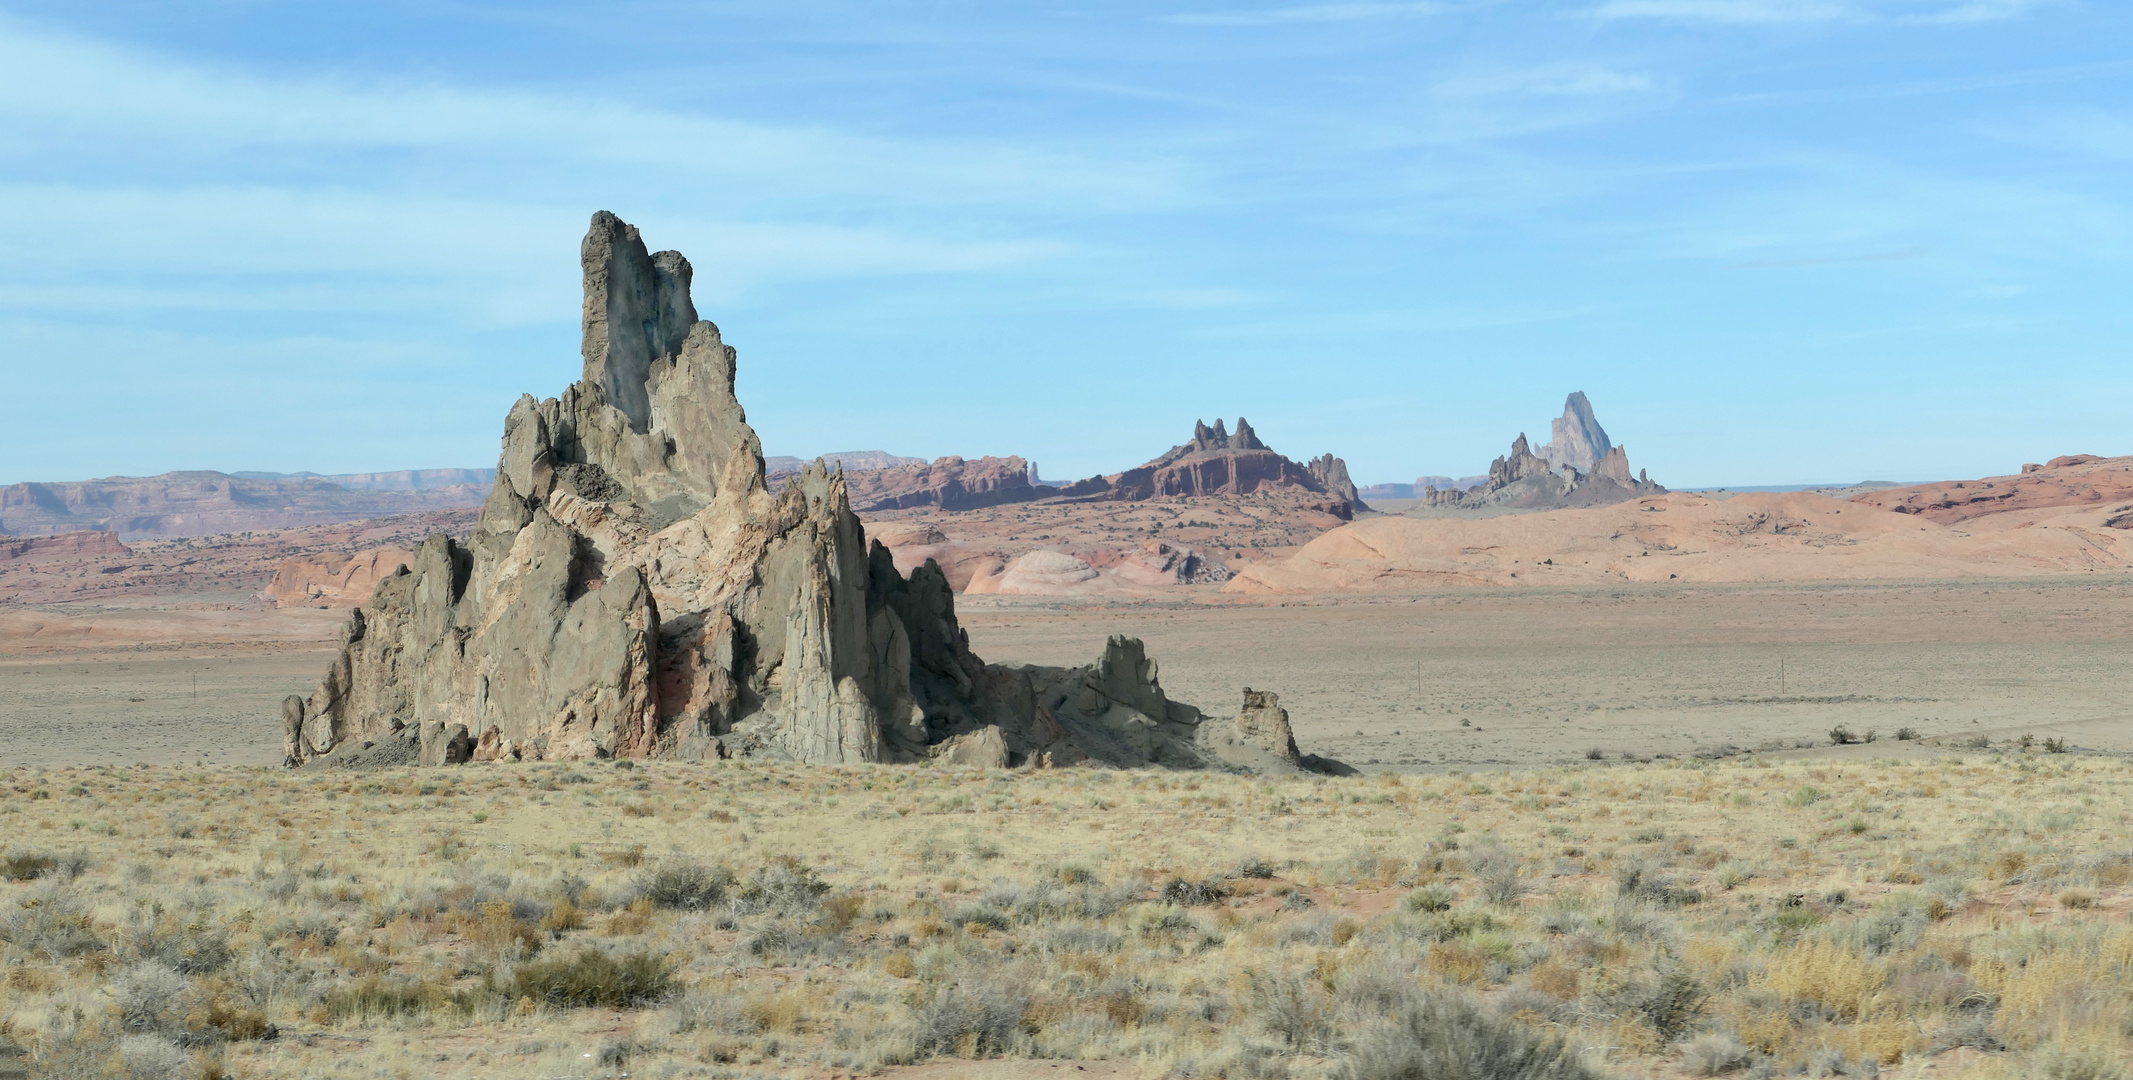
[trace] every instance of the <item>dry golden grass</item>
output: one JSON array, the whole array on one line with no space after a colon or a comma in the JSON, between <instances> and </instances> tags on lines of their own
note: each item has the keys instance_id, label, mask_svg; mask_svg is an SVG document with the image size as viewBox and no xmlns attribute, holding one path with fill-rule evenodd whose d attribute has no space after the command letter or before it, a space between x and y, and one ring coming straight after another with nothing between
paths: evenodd
<instances>
[{"instance_id":1,"label":"dry golden grass","mask_svg":"<svg viewBox=\"0 0 2133 1080\"><path fill-rule=\"evenodd\" d=\"M1907 1075L2124 1079L2133 1043L2133 764L2039 752L1987 759L1809 765L1745 761L1591 765L1515 774L1275 780L1202 774L606 762L330 774L237 768L17 770L0 776L0 1065L36 1076L507 1077L850 1075L946 1057L1130 1061L1138 1076L1382 1076L1402 1034L1385 1019L1427 1002L1477 1001L1493 1038L1559 1037L1598 1076Z\"/></svg>"}]
</instances>

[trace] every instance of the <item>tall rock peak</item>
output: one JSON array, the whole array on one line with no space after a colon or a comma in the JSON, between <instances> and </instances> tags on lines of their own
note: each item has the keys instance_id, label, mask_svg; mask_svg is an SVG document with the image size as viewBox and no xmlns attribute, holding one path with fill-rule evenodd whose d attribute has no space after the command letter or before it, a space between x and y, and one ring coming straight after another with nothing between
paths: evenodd
<instances>
[{"instance_id":1,"label":"tall rock peak","mask_svg":"<svg viewBox=\"0 0 2133 1080\"><path fill-rule=\"evenodd\" d=\"M687 758L747 754L818 763L909 761L942 755L942 747L985 747L987 761L1203 766L1221 755L1198 745L1200 713L1164 697L1137 640L1113 639L1099 664L1073 669L989 666L970 652L945 574L931 561L904 577L886 547L866 541L843 473L812 464L771 492L759 443L734 395L736 354L693 309L688 261L675 252L648 253L636 229L605 212L595 215L584 242L584 378L552 399L521 398L507 416L497 480L469 542L433 535L348 618L339 653L311 698L287 699L280 719L291 764L654 756ZM1027 466L1009 458L1001 472L1026 484Z\"/></svg>"},{"instance_id":2,"label":"tall rock peak","mask_svg":"<svg viewBox=\"0 0 2133 1080\"><path fill-rule=\"evenodd\" d=\"M1557 470L1567 465L1585 473L1607 456L1612 446L1606 433L1597 420L1585 392L1577 391L1568 395L1562 416L1551 421L1551 441L1539 449L1538 454Z\"/></svg>"},{"instance_id":3,"label":"tall rock peak","mask_svg":"<svg viewBox=\"0 0 2133 1080\"><path fill-rule=\"evenodd\" d=\"M583 350L585 381L599 387L636 433L646 433L652 420L648 391L652 362L677 356L691 326L699 320L690 295L692 270L687 260L675 250L649 254L637 229L604 210L596 214L580 249L584 279Z\"/></svg>"}]
</instances>

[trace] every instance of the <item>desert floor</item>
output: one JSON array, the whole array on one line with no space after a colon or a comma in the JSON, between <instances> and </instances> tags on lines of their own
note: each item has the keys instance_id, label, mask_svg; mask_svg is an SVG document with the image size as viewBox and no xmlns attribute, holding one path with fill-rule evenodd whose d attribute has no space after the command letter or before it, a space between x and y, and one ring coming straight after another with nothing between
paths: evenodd
<instances>
[{"instance_id":1,"label":"desert floor","mask_svg":"<svg viewBox=\"0 0 2133 1080\"><path fill-rule=\"evenodd\" d=\"M1583 759L1596 748L1608 757L1682 755L1725 744L1808 755L1936 753L1892 738L1904 726L1937 743L2058 737L2086 749L2133 751L2125 678L2133 650L2133 578L2093 575L2026 581L1442 590L1423 594L1253 600L1192 588L1177 602L1106 603L1046 598L968 597L958 601L975 650L992 662L1087 664L1111 632L1145 638L1171 695L1217 715L1235 709L1243 686L1280 692L1302 747L1376 772L1545 766ZM0 765L175 763L273 764L279 757L278 700L316 686L344 612L209 609L165 599L152 606L20 608L0 613ZM1871 747L1799 749L1839 725L1883 739Z\"/></svg>"},{"instance_id":2,"label":"desert floor","mask_svg":"<svg viewBox=\"0 0 2133 1080\"><path fill-rule=\"evenodd\" d=\"M858 1076L1293 1080L1676 1080L1689 1076L2125 1080L2133 1018L2132 766L2120 759L2036 748L1907 759L1603 762L1483 775L1282 778L1087 769L994 771L728 763L535 763L361 772L210 766L12 770L0 778L0 1075L79 1080L117 1076L226 1080L477 1078L821 1080Z\"/></svg>"}]
</instances>

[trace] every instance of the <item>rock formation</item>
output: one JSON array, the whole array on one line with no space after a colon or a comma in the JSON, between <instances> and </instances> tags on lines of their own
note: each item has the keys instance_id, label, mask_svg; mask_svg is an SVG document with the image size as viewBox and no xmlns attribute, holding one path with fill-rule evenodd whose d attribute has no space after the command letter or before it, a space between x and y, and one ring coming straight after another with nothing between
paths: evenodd
<instances>
[{"instance_id":1,"label":"rock formation","mask_svg":"<svg viewBox=\"0 0 2133 1080\"><path fill-rule=\"evenodd\" d=\"M820 764L919 760L952 743L966 758L999 740L1012 762L1214 765L1195 748L1199 714L1165 698L1138 640L1113 638L1095 666L1071 669L987 665L970 652L946 577L932 561L903 576L882 544L868 546L842 474L810 466L773 495L758 441L733 393L736 353L692 305L690 264L677 252L648 253L636 229L602 211L582 244L584 378L553 399L521 398L507 417L498 479L467 544L434 535L347 620L340 651L317 692L284 707L294 763L376 753L380 743L417 748L423 764L487 759L758 755Z\"/></svg>"},{"instance_id":2,"label":"rock formation","mask_svg":"<svg viewBox=\"0 0 2133 1080\"><path fill-rule=\"evenodd\" d=\"M841 468L849 476L856 472L926 465L925 458L899 456L883 451L847 451L824 454L811 458L776 456L766 458L766 472L772 476L799 472L812 462L820 462L830 468Z\"/></svg>"},{"instance_id":3,"label":"rock formation","mask_svg":"<svg viewBox=\"0 0 2133 1080\"><path fill-rule=\"evenodd\" d=\"M1055 490L1033 484L1033 469L1023 457L985 457L974 460L949 455L933 462L856 472L847 467L845 476L850 499L858 512L872 513L934 505L951 512L1049 498Z\"/></svg>"},{"instance_id":4,"label":"rock formation","mask_svg":"<svg viewBox=\"0 0 2133 1080\"><path fill-rule=\"evenodd\" d=\"M349 606L363 603L372 597L378 584L412 562L414 553L398 548L375 548L348 556L327 552L285 558L276 569L273 578L262 595L280 607L305 606Z\"/></svg>"},{"instance_id":5,"label":"rock formation","mask_svg":"<svg viewBox=\"0 0 2133 1080\"><path fill-rule=\"evenodd\" d=\"M1428 490L1423 501L1428 508L1538 510L1606 505L1667 491L1641 473L1631 476L1624 447L1612 446L1588 472L1565 465L1559 469L1530 450L1523 432L1514 441L1509 454L1492 462L1487 482L1467 491Z\"/></svg>"},{"instance_id":6,"label":"rock formation","mask_svg":"<svg viewBox=\"0 0 2133 1080\"><path fill-rule=\"evenodd\" d=\"M1344 461L1329 453L1309 461L1307 467L1310 473L1325 491L1345 499L1354 509L1361 510L1367 509L1350 477Z\"/></svg>"},{"instance_id":7,"label":"rock formation","mask_svg":"<svg viewBox=\"0 0 2133 1080\"><path fill-rule=\"evenodd\" d=\"M1477 485L1429 483L1443 478L1425 477L1416 481L1425 507L1436 509L1491 509L1532 510L1600 506L1666 491L1640 472L1632 476L1624 448L1613 445L1598 423L1583 391L1568 396L1563 416L1553 421L1553 439L1537 452L1530 448L1525 434L1518 435L1507 455L1493 460L1487 477Z\"/></svg>"},{"instance_id":8,"label":"rock formation","mask_svg":"<svg viewBox=\"0 0 2133 1080\"><path fill-rule=\"evenodd\" d=\"M1256 435L1246 419L1239 418L1235 435L1228 432L1219 418L1212 428L1197 420L1192 440L1137 468L1117 474L1094 477L1062 486L1057 493L1063 497L1135 502L1158 497L1245 494L1265 489L1283 488L1328 494L1324 509L1341 519L1349 519L1360 506L1352 482L1348 482L1345 463L1329 455L1306 467L1268 448ZM1345 491L1333 492L1319 473L1343 483Z\"/></svg>"},{"instance_id":9,"label":"rock formation","mask_svg":"<svg viewBox=\"0 0 2133 1080\"><path fill-rule=\"evenodd\" d=\"M111 559L131 557L133 551L122 543L118 533L106 531L84 531L0 540L0 562L38 563L59 561L70 562L107 562Z\"/></svg>"},{"instance_id":10,"label":"rock formation","mask_svg":"<svg viewBox=\"0 0 2133 1080\"><path fill-rule=\"evenodd\" d=\"M1551 422L1551 441L1539 449L1538 455L1557 470L1567 466L1582 472L1589 471L1608 454L1612 444L1597 420L1588 399L1581 390L1570 394L1566 400L1563 415Z\"/></svg>"}]
</instances>

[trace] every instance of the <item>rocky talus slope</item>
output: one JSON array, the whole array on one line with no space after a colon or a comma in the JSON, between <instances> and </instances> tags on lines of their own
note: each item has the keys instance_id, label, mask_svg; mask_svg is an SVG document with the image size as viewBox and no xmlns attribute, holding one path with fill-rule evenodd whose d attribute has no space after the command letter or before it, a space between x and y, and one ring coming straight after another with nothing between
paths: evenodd
<instances>
[{"instance_id":1,"label":"rocky talus slope","mask_svg":"<svg viewBox=\"0 0 2133 1080\"><path fill-rule=\"evenodd\" d=\"M310 699L288 698L282 716L286 754L293 763L534 758L765 756L814 763L913 761L940 755L992 764L1226 765L1239 739L1252 744L1264 710L1249 711L1243 728L1167 699L1138 640L1114 637L1088 668L989 666L969 651L946 575L930 561L902 575L887 547L868 544L842 474L809 467L773 494L757 437L733 394L737 354L693 307L690 263L675 251L649 253L635 228L602 211L582 242L584 378L553 399L521 398L507 417L498 479L468 542L434 535L349 618L338 657Z\"/></svg>"}]
</instances>

